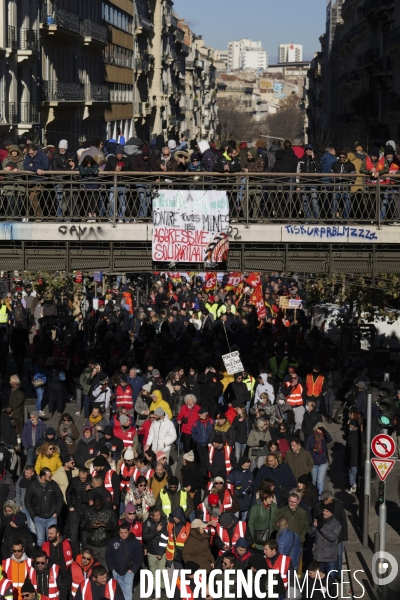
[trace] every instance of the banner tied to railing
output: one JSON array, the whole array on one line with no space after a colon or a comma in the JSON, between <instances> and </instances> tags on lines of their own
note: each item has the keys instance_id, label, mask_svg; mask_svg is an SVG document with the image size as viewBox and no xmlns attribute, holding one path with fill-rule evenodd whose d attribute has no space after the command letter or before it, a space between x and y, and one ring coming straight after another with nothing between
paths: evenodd
<instances>
[{"instance_id":1,"label":"banner tied to railing","mask_svg":"<svg viewBox=\"0 0 400 600\"><path fill-rule=\"evenodd\" d=\"M183 190L161 190L153 200L153 223L152 256L154 262L193 263L219 263L227 261L229 249L229 203L226 191L212 190L205 191Z\"/></svg>"}]
</instances>

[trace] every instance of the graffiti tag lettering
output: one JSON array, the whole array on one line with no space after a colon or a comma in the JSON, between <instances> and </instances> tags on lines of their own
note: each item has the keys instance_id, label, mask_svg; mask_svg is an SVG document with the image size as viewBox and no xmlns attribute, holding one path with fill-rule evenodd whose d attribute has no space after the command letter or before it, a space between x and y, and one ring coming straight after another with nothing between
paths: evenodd
<instances>
[{"instance_id":1,"label":"graffiti tag lettering","mask_svg":"<svg viewBox=\"0 0 400 600\"><path fill-rule=\"evenodd\" d=\"M104 234L101 226L92 227L94 226L86 227L82 227L79 225L75 225L69 226L63 225L58 228L59 233L60 233L64 236L68 235L72 237L76 237L80 240L85 239L92 237L96 239Z\"/></svg>"},{"instance_id":2,"label":"graffiti tag lettering","mask_svg":"<svg viewBox=\"0 0 400 600\"><path fill-rule=\"evenodd\" d=\"M288 234L296 236L306 236L310 238L328 239L353 238L369 240L378 240L376 232L369 229L343 226L317 226L287 225L285 228Z\"/></svg>"}]
</instances>

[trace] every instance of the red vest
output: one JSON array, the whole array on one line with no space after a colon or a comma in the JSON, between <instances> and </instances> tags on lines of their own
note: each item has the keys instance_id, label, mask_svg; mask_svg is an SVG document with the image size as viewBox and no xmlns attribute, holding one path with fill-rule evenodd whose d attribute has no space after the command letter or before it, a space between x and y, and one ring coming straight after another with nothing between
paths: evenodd
<instances>
[{"instance_id":1,"label":"red vest","mask_svg":"<svg viewBox=\"0 0 400 600\"><path fill-rule=\"evenodd\" d=\"M13 588L13 583L9 580L6 578L1 578L0 581L0 598L4 598L8 596L13 596L14 589Z\"/></svg>"},{"instance_id":2,"label":"red vest","mask_svg":"<svg viewBox=\"0 0 400 600\"><path fill-rule=\"evenodd\" d=\"M143 523L136 520L130 525L130 531L136 538L140 543L142 546L142 537ZM121 524L123 520L119 520L119 524Z\"/></svg>"},{"instance_id":3,"label":"red vest","mask_svg":"<svg viewBox=\"0 0 400 600\"><path fill-rule=\"evenodd\" d=\"M383 157L380 158L378 162L376 168L374 165L370 158L371 157L366 157L365 161L365 165L367 169L372 171L372 170L376 169L379 170L383 170L385 165L385 158Z\"/></svg>"},{"instance_id":4,"label":"red vest","mask_svg":"<svg viewBox=\"0 0 400 600\"><path fill-rule=\"evenodd\" d=\"M240 521L235 526L233 535L231 541L228 534L226 529L220 526L218 526L216 530L220 538L224 545L224 549L219 551L219 555L221 555L225 552L233 548L236 543L240 537L245 537L245 533L247 528L246 522Z\"/></svg>"},{"instance_id":5,"label":"red vest","mask_svg":"<svg viewBox=\"0 0 400 600\"><path fill-rule=\"evenodd\" d=\"M133 409L132 389L130 385L122 386L118 384L115 389L116 404L116 408L125 407L128 411Z\"/></svg>"},{"instance_id":6,"label":"red vest","mask_svg":"<svg viewBox=\"0 0 400 600\"><path fill-rule=\"evenodd\" d=\"M182 527L178 535L175 537L175 524L170 522L169 522L167 527L168 535L168 541L166 551L166 560L174 561L175 549L176 546L183 547L189 536L191 526L188 522L185 527Z\"/></svg>"},{"instance_id":7,"label":"red vest","mask_svg":"<svg viewBox=\"0 0 400 600\"><path fill-rule=\"evenodd\" d=\"M183 586L181 582L181 580L178 576L177 581L177 588L179 589L180 593L179 595L182 600L193 600L194 598L193 593L189 585ZM184 589L181 588L185 587L184 588Z\"/></svg>"},{"instance_id":8,"label":"red vest","mask_svg":"<svg viewBox=\"0 0 400 600\"><path fill-rule=\"evenodd\" d=\"M133 445L133 441L136 434L136 428L132 425L128 430L124 430L122 427L118 427L114 428L114 435L123 441L124 446L125 448L134 446Z\"/></svg>"},{"instance_id":9,"label":"red vest","mask_svg":"<svg viewBox=\"0 0 400 600\"><path fill-rule=\"evenodd\" d=\"M111 578L105 585L104 597L110 600L114 600L117 585L117 581ZM82 595L82 600L93 600L92 589L92 583L87 579L80 584Z\"/></svg>"},{"instance_id":10,"label":"red vest","mask_svg":"<svg viewBox=\"0 0 400 600\"><path fill-rule=\"evenodd\" d=\"M303 387L299 382L292 390L292 391L290 395L286 397L287 402L293 407L303 406L303 400L302 395L303 391ZM286 382L285 385L287 387L291 386L291 382Z\"/></svg>"},{"instance_id":11,"label":"red vest","mask_svg":"<svg viewBox=\"0 0 400 600\"><path fill-rule=\"evenodd\" d=\"M73 557L72 550L70 545L69 540L66 539L61 542L65 564L67 568L71 565L73 561ZM50 556L50 543L51 542L47 541L42 544L42 550L46 553L49 558Z\"/></svg>"},{"instance_id":12,"label":"red vest","mask_svg":"<svg viewBox=\"0 0 400 600\"><path fill-rule=\"evenodd\" d=\"M322 394L324 381L324 376L320 375L314 380L313 374L308 374L306 380L307 396L319 398Z\"/></svg>"},{"instance_id":13,"label":"red vest","mask_svg":"<svg viewBox=\"0 0 400 600\"><path fill-rule=\"evenodd\" d=\"M269 568L272 569L279 570L283 583L286 589L288 586L288 578L287 574L290 563L290 557L280 554L273 566L268 558L266 558L266 562Z\"/></svg>"},{"instance_id":14,"label":"red vest","mask_svg":"<svg viewBox=\"0 0 400 600\"><path fill-rule=\"evenodd\" d=\"M89 578L92 572L92 568L96 563L94 559L89 569L85 571L78 562L74 561L71 566L71 574L72 578L71 593L72 597L75 597L78 588L82 582Z\"/></svg>"},{"instance_id":15,"label":"red vest","mask_svg":"<svg viewBox=\"0 0 400 600\"><path fill-rule=\"evenodd\" d=\"M55 598L59 598L59 591L57 583L57 579L60 569L58 565L52 565L49 570L49 577L48 586L49 590L48 597L50 599ZM32 583L37 591L37 579L36 570L32 568L31 576L30 578Z\"/></svg>"},{"instance_id":16,"label":"red vest","mask_svg":"<svg viewBox=\"0 0 400 600\"><path fill-rule=\"evenodd\" d=\"M227 474L232 470L232 466L231 464L230 457L232 450L231 446L226 445L225 447L224 445L225 465ZM209 461L211 465L214 457L215 449L212 444L209 447Z\"/></svg>"}]
</instances>

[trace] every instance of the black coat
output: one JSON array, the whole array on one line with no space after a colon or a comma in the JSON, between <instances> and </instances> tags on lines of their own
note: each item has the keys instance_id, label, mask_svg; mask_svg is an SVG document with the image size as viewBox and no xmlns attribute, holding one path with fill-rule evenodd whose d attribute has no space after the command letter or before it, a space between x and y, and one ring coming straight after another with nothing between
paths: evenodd
<instances>
[{"instance_id":1,"label":"black coat","mask_svg":"<svg viewBox=\"0 0 400 600\"><path fill-rule=\"evenodd\" d=\"M3 443L9 446L13 447L17 446L17 437L16 432L13 425L12 418L4 413L2 413L1 416L0 426L1 430L1 438Z\"/></svg>"},{"instance_id":2,"label":"black coat","mask_svg":"<svg viewBox=\"0 0 400 600\"><path fill-rule=\"evenodd\" d=\"M40 447L46 442L50 442L56 445L57 445L60 450L60 456L63 456L68 454L69 453L66 445L62 438L57 436L57 434L53 437L55 438L50 439L44 434L37 442L34 448L36 450L35 451Z\"/></svg>"},{"instance_id":3,"label":"black coat","mask_svg":"<svg viewBox=\"0 0 400 600\"><path fill-rule=\"evenodd\" d=\"M34 557L37 547L35 543L35 539L26 524L21 528L13 527L9 525L5 527L1 549L2 558L5 559L12 555L12 548L16 541L22 541L26 554L30 557Z\"/></svg>"},{"instance_id":4,"label":"black coat","mask_svg":"<svg viewBox=\"0 0 400 600\"><path fill-rule=\"evenodd\" d=\"M361 466L364 457L364 453L363 449L364 445L364 438L363 433L358 427L357 429L348 433L346 443L346 467L357 467Z\"/></svg>"},{"instance_id":5,"label":"black coat","mask_svg":"<svg viewBox=\"0 0 400 600\"><path fill-rule=\"evenodd\" d=\"M85 513L85 517L83 522L82 529L87 532L87 542L89 546L96 547L105 547L118 528L118 523L115 511L104 506L99 512L92 506L87 509ZM105 525L105 527L92 527L97 521Z\"/></svg>"},{"instance_id":6,"label":"black coat","mask_svg":"<svg viewBox=\"0 0 400 600\"><path fill-rule=\"evenodd\" d=\"M90 485L90 475L87 479L86 482L82 483L79 478L79 476L76 476L71 479L66 491L67 508L73 507L77 513L83 514L88 507L86 496L86 488L89 483Z\"/></svg>"},{"instance_id":7,"label":"black coat","mask_svg":"<svg viewBox=\"0 0 400 600\"><path fill-rule=\"evenodd\" d=\"M16 492L15 484L12 478L10 473L5 469L2 481L0 483L0 507L3 507L5 500L14 500Z\"/></svg>"},{"instance_id":8,"label":"black coat","mask_svg":"<svg viewBox=\"0 0 400 600\"><path fill-rule=\"evenodd\" d=\"M88 460L93 459L97 456L98 452L98 444L92 435L87 441L82 435L77 444L75 454L75 460L78 468L83 467Z\"/></svg>"},{"instance_id":9,"label":"black coat","mask_svg":"<svg viewBox=\"0 0 400 600\"><path fill-rule=\"evenodd\" d=\"M161 514L161 520L157 523L153 521L150 516L143 524L142 537L144 546L148 553L152 555L158 555L163 556L166 551L166 544L168 539L167 528L167 519ZM156 530L159 524L163 526L160 531Z\"/></svg>"},{"instance_id":10,"label":"black coat","mask_svg":"<svg viewBox=\"0 0 400 600\"><path fill-rule=\"evenodd\" d=\"M250 400L250 393L245 383L236 381L232 381L234 382L229 383L224 393L225 402L231 404L235 401L235 406L239 406L244 405Z\"/></svg>"},{"instance_id":11,"label":"black coat","mask_svg":"<svg viewBox=\"0 0 400 600\"><path fill-rule=\"evenodd\" d=\"M304 439L307 440L309 436L313 433L314 427L318 422L322 422L322 418L321 414L314 409L314 410L310 412L306 411L303 418L302 431L304 435Z\"/></svg>"},{"instance_id":12,"label":"black coat","mask_svg":"<svg viewBox=\"0 0 400 600\"><path fill-rule=\"evenodd\" d=\"M294 152L291 148L286 148L282 150L278 150L275 154L276 161L272 168L272 173L296 173L297 170L298 160Z\"/></svg>"},{"instance_id":13,"label":"black coat","mask_svg":"<svg viewBox=\"0 0 400 600\"><path fill-rule=\"evenodd\" d=\"M55 514L60 515L62 509L64 504L64 499L60 488L56 482L50 481L45 487L40 483L39 479L35 479L28 487L25 497L25 505L32 519L36 516L47 519L51 518Z\"/></svg>"}]
</instances>

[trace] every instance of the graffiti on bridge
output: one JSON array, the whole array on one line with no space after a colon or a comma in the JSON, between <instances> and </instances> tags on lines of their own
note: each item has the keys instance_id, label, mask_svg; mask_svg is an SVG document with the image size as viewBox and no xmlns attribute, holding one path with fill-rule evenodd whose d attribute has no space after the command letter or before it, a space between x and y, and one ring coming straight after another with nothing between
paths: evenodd
<instances>
[{"instance_id":1,"label":"graffiti on bridge","mask_svg":"<svg viewBox=\"0 0 400 600\"><path fill-rule=\"evenodd\" d=\"M61 225L58 229L59 233L65 236L75 237L80 240L91 238L93 239L97 239L103 235L103 230L101 226L95 226L97 227L89 226L91 227L76 225L69 226L65 225Z\"/></svg>"},{"instance_id":2,"label":"graffiti on bridge","mask_svg":"<svg viewBox=\"0 0 400 600\"><path fill-rule=\"evenodd\" d=\"M324 226L290 225L283 227L290 236L299 237L315 238L327 240L348 240L353 238L369 240L371 241L378 240L377 232L370 229L364 228L344 226Z\"/></svg>"}]
</instances>

